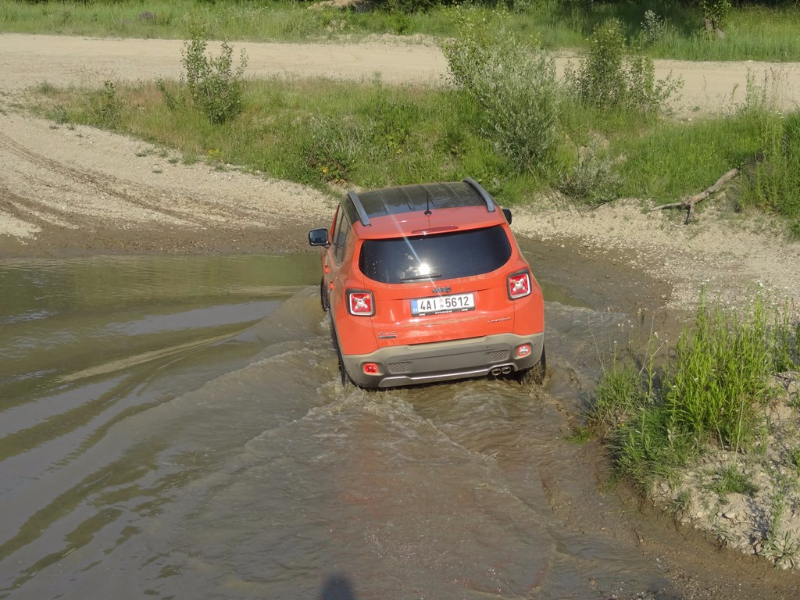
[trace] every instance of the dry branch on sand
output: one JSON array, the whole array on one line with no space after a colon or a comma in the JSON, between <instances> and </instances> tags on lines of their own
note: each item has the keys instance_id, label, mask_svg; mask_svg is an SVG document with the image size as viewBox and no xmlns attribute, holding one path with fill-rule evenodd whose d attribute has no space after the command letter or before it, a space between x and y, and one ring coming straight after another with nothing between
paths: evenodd
<instances>
[{"instance_id":1,"label":"dry branch on sand","mask_svg":"<svg viewBox=\"0 0 800 600\"><path fill-rule=\"evenodd\" d=\"M739 170L735 168L727 172L721 177L711 186L705 190L682 201L663 205L651 209L653 211L671 208L684 208L688 209L687 216L685 220L686 225L690 222L694 209L695 205L720 189L726 183L735 177L739 174Z\"/></svg>"}]
</instances>

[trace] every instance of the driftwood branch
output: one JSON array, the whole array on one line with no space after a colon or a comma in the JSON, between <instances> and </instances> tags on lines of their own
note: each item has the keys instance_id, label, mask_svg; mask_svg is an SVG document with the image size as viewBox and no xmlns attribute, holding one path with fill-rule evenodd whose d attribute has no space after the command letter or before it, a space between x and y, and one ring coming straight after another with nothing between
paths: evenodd
<instances>
[{"instance_id":1,"label":"driftwood branch","mask_svg":"<svg viewBox=\"0 0 800 600\"><path fill-rule=\"evenodd\" d=\"M711 186L702 192L687 198L680 202L672 203L659 206L650 210L652 211L673 208L684 208L688 209L687 216L685 220L686 225L690 222L694 209L695 205L720 189L726 183L738 175L739 173L738 169L734 168L726 173L721 177Z\"/></svg>"}]
</instances>

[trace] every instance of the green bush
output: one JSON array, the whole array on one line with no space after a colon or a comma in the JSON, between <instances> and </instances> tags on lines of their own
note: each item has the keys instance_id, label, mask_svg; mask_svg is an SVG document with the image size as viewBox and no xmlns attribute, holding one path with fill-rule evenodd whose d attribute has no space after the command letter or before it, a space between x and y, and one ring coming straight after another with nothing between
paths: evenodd
<instances>
[{"instance_id":1,"label":"green bush","mask_svg":"<svg viewBox=\"0 0 800 600\"><path fill-rule=\"evenodd\" d=\"M509 159L519 173L543 173L553 165L560 139L558 130L560 107L563 95L557 82L554 58L542 50L530 50L510 35L501 37L501 41L491 44L479 29L464 27L460 36L441 45L448 64L453 83L480 108L481 121L479 127L482 133L491 140L497 151Z\"/></svg>"},{"instance_id":2,"label":"green bush","mask_svg":"<svg viewBox=\"0 0 800 600\"><path fill-rule=\"evenodd\" d=\"M122 109L117 93L117 88L112 81L103 81L103 88L94 101L93 106L97 119L101 126L110 129L115 129L119 126L122 115Z\"/></svg>"},{"instance_id":3,"label":"green bush","mask_svg":"<svg viewBox=\"0 0 800 600\"><path fill-rule=\"evenodd\" d=\"M663 109L682 84L681 80L673 79L671 75L661 80L655 80L654 62L650 58L631 54L627 46L621 22L616 19L609 19L596 27L592 35L588 54L577 70L569 63L565 76L566 84L583 104L603 109L620 108L640 115L653 116Z\"/></svg>"},{"instance_id":4,"label":"green bush","mask_svg":"<svg viewBox=\"0 0 800 600\"><path fill-rule=\"evenodd\" d=\"M212 124L220 124L232 120L242 112L242 76L247 63L246 53L241 51L239 68L233 71L233 48L225 42L222 43L220 56L215 57L206 55L207 41L204 34L195 32L190 40L186 41L182 53L182 60L186 73L186 81L192 101L197 109L204 113Z\"/></svg>"},{"instance_id":5,"label":"green bush","mask_svg":"<svg viewBox=\"0 0 800 600\"><path fill-rule=\"evenodd\" d=\"M724 37L723 30L725 26L731 6L730 0L700 0L700 6L703 13L705 28L709 34L714 33L719 37Z\"/></svg>"},{"instance_id":6,"label":"green bush","mask_svg":"<svg viewBox=\"0 0 800 600\"><path fill-rule=\"evenodd\" d=\"M641 43L645 46L652 46L662 39L666 34L668 27L666 21L652 10L650 9L645 11L644 18L640 25L641 29L641 35L640 33Z\"/></svg>"},{"instance_id":7,"label":"green bush","mask_svg":"<svg viewBox=\"0 0 800 600\"><path fill-rule=\"evenodd\" d=\"M597 141L593 140L579 152L578 161L571 169L566 171L558 185L558 189L572 198L584 201L589 204L596 205L612 200L617 197L621 181L619 176L614 169L614 162L608 150Z\"/></svg>"}]
</instances>

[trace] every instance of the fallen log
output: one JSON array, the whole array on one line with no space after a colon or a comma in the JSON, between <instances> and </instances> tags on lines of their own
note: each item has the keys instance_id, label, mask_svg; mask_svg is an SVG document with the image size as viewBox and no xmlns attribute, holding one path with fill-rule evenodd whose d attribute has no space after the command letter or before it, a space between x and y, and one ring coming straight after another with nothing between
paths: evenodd
<instances>
[{"instance_id":1,"label":"fallen log","mask_svg":"<svg viewBox=\"0 0 800 600\"><path fill-rule=\"evenodd\" d=\"M695 205L717 191L726 183L735 177L739 174L739 170L735 168L726 173L721 177L711 186L705 190L695 195L689 197L680 202L667 204L655 207L651 211L673 208L684 208L688 209L687 216L685 220L685 225L690 222L694 209Z\"/></svg>"}]
</instances>

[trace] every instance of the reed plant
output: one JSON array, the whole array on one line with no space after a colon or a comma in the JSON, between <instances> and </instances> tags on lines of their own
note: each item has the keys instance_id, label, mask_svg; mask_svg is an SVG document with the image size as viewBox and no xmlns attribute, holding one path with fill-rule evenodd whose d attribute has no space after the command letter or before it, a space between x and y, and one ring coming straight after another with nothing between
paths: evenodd
<instances>
[{"instance_id":1,"label":"reed plant","mask_svg":"<svg viewBox=\"0 0 800 600\"><path fill-rule=\"evenodd\" d=\"M745 309L739 311L708 304L703 297L692 324L684 328L674 352L660 374L652 372L656 346L652 345L640 368L632 362L613 360L598 385L590 419L606 433L618 474L628 477L646 492L655 480L668 478L675 468L685 465L693 456L711 446L737 451L748 451L763 424L763 413L760 409L770 398L769 376L775 371L800 368L800 326L790 323L788 307L769 304L758 294Z\"/></svg>"}]
</instances>

